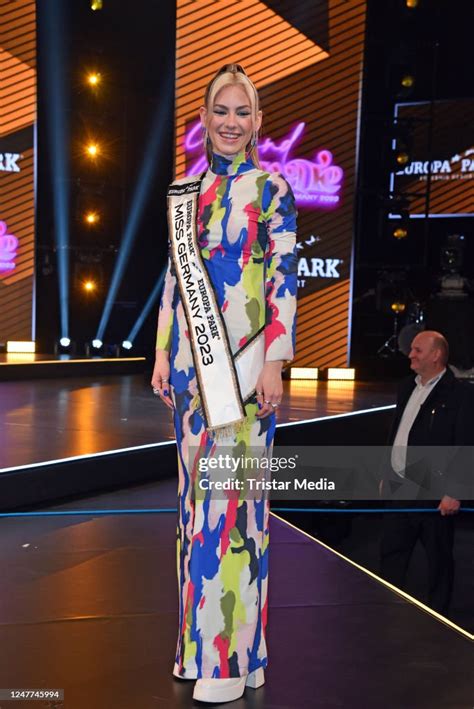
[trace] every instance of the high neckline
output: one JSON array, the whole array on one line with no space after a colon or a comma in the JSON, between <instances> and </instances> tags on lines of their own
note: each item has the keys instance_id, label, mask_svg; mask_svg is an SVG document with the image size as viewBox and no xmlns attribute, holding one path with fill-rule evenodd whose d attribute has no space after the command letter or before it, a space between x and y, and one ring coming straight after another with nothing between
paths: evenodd
<instances>
[{"instance_id":1,"label":"high neckline","mask_svg":"<svg viewBox=\"0 0 474 709\"><path fill-rule=\"evenodd\" d=\"M255 166L249 153L243 151L232 157L228 157L215 153L212 154L212 160L210 166L212 172L218 175L238 175L255 168Z\"/></svg>"}]
</instances>

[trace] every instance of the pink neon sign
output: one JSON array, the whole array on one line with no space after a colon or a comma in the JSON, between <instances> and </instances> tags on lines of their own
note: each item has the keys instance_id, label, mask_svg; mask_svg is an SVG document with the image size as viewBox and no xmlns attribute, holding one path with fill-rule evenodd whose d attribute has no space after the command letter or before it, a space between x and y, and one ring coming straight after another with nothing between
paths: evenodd
<instances>
[{"instance_id":1,"label":"pink neon sign","mask_svg":"<svg viewBox=\"0 0 474 709\"><path fill-rule=\"evenodd\" d=\"M5 221L0 221L0 273L7 273L13 271L16 265L15 260L19 243L17 238L11 234L7 234L7 225Z\"/></svg>"},{"instance_id":2,"label":"pink neon sign","mask_svg":"<svg viewBox=\"0 0 474 709\"><path fill-rule=\"evenodd\" d=\"M328 150L324 149L317 152L312 160L301 158L291 158L290 152L304 132L305 122L300 122L277 144L268 136L260 143L258 151L262 168L270 172L279 172L287 179L294 191L296 202L301 205L312 206L329 209L337 206L340 201L340 193L344 174L343 169L333 163L333 154ZM202 153L203 146L200 122L195 122L185 136L184 148L192 162L186 174L194 174L202 172L207 168L207 159Z\"/></svg>"}]
</instances>

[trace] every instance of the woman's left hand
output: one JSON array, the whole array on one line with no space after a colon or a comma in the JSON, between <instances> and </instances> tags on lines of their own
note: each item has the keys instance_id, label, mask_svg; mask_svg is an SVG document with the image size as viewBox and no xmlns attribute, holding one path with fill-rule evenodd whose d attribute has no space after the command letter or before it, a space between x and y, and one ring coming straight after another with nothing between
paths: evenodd
<instances>
[{"instance_id":1,"label":"woman's left hand","mask_svg":"<svg viewBox=\"0 0 474 709\"><path fill-rule=\"evenodd\" d=\"M259 410L256 415L257 418L262 418L276 411L276 410L282 399L283 389L281 373L283 361L270 361L265 363L263 368L258 378L256 386L257 400L259 406Z\"/></svg>"}]
</instances>

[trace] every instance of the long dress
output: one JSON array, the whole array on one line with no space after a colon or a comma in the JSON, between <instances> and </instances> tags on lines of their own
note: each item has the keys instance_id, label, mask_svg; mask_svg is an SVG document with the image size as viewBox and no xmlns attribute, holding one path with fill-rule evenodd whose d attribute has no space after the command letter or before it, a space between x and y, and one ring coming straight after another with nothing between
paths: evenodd
<instances>
[{"instance_id":1,"label":"long dress","mask_svg":"<svg viewBox=\"0 0 474 709\"><path fill-rule=\"evenodd\" d=\"M255 418L258 408L255 392L246 400L244 425L226 440L218 440L207 432L201 405L186 320L180 298L173 263L169 261L158 317L157 347L170 352L170 388L173 401L179 472L178 495L177 561L179 588L179 634L175 660L180 675L189 679L240 677L268 664L266 642L269 523L268 493L252 499L232 492L216 494L213 490L195 496L196 486L202 476L191 451L214 455L221 449L242 454L249 449L259 448L267 456L271 456L275 427L275 413L261 419ZM263 330L266 361L290 360L294 357L297 273L296 238L296 211L291 188L282 176L257 169L249 157L242 153L231 160L216 154L202 182L198 205L198 245L224 321L233 354Z\"/></svg>"}]
</instances>

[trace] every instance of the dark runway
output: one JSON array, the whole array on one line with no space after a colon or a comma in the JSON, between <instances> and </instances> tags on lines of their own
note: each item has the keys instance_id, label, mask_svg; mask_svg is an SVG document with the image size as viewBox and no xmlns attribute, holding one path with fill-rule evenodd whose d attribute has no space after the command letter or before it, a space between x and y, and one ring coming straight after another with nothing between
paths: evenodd
<instances>
[{"instance_id":1,"label":"dark runway","mask_svg":"<svg viewBox=\"0 0 474 709\"><path fill-rule=\"evenodd\" d=\"M0 382L0 418L3 422L0 428L0 469L52 460L174 440L170 411L152 394L147 375L138 374L119 376L110 375ZM282 407L279 411L279 422L286 423L391 405L394 400L394 383L286 381Z\"/></svg>"},{"instance_id":2,"label":"dark runway","mask_svg":"<svg viewBox=\"0 0 474 709\"><path fill-rule=\"evenodd\" d=\"M139 709L192 707L192 683L173 680L171 673L177 629L177 586L175 578L175 514L94 516L87 514L79 517L2 518L2 601L0 613L0 642L3 649L0 676L0 687L64 688L64 705L36 702L35 706L77 709ZM329 708L360 709L472 709L474 648L470 641L307 536L274 517L271 521L269 664L264 687L256 691L247 689L244 698L228 706L266 709ZM126 499L130 507L160 507L174 505L175 481L170 481L99 496L53 509L117 508Z\"/></svg>"},{"instance_id":3,"label":"dark runway","mask_svg":"<svg viewBox=\"0 0 474 709\"><path fill-rule=\"evenodd\" d=\"M0 408L4 426L0 428L2 500L8 492L10 478L18 500L35 486L44 500L78 493L80 484L94 485L94 476L104 475L102 484L122 486L113 492L95 493L61 504L43 503L44 511L85 511L78 515L1 517L2 599L0 606L0 642L3 649L0 671L0 687L65 689L65 703L35 703L50 709L120 709L185 708L193 706L192 683L176 681L171 674L177 629L177 584L175 576L175 513L119 514L113 510L167 509L176 507L175 455L170 414L150 391L147 374L112 375L2 382ZM269 662L264 688L248 691L233 707L345 709L472 709L474 653L471 636L430 613L321 543L273 515L271 520ZM297 439L316 444L366 435L380 436L391 415L395 386L389 383L317 382L285 382L285 398L279 414L278 436L286 443ZM152 482L131 487L121 483L120 474L129 486L145 470ZM76 461L53 462L70 456L84 456ZM96 509L111 513L100 515L86 511ZM373 526L367 525L368 534L373 543ZM353 547L353 558L362 555Z\"/></svg>"}]
</instances>

